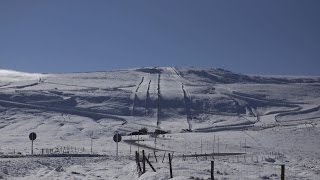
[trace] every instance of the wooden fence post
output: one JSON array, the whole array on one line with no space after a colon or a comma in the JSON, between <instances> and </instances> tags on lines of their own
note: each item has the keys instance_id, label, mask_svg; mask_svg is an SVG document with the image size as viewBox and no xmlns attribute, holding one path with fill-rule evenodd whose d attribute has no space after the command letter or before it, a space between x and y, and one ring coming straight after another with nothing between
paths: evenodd
<instances>
[{"instance_id":1,"label":"wooden fence post","mask_svg":"<svg viewBox=\"0 0 320 180\"><path fill-rule=\"evenodd\" d=\"M148 159L145 159L146 161L150 166L154 172L156 172L155 168L154 168Z\"/></svg>"},{"instance_id":2,"label":"wooden fence post","mask_svg":"<svg viewBox=\"0 0 320 180\"><path fill-rule=\"evenodd\" d=\"M143 175L146 171L145 163L145 159L146 159L144 150L142 150L142 158L143 172L142 171Z\"/></svg>"},{"instance_id":3,"label":"wooden fence post","mask_svg":"<svg viewBox=\"0 0 320 180\"><path fill-rule=\"evenodd\" d=\"M214 161L211 161L211 180L214 180Z\"/></svg>"},{"instance_id":4,"label":"wooden fence post","mask_svg":"<svg viewBox=\"0 0 320 180\"><path fill-rule=\"evenodd\" d=\"M156 162L158 162L157 159L156 152L154 150L154 155Z\"/></svg>"},{"instance_id":5,"label":"wooden fence post","mask_svg":"<svg viewBox=\"0 0 320 180\"><path fill-rule=\"evenodd\" d=\"M165 152L162 160L162 164L164 161L165 156L166 154L166 150Z\"/></svg>"},{"instance_id":6,"label":"wooden fence post","mask_svg":"<svg viewBox=\"0 0 320 180\"><path fill-rule=\"evenodd\" d=\"M285 180L285 165L281 165L281 180Z\"/></svg>"},{"instance_id":7,"label":"wooden fence post","mask_svg":"<svg viewBox=\"0 0 320 180\"><path fill-rule=\"evenodd\" d=\"M139 154L136 150L135 152L135 157L137 165L137 170L139 174L139 177L141 173L141 169L139 157Z\"/></svg>"},{"instance_id":8,"label":"wooden fence post","mask_svg":"<svg viewBox=\"0 0 320 180\"><path fill-rule=\"evenodd\" d=\"M172 169L172 163L171 154L170 153L168 154L169 158L169 162L170 174L170 178L173 178Z\"/></svg>"}]
</instances>

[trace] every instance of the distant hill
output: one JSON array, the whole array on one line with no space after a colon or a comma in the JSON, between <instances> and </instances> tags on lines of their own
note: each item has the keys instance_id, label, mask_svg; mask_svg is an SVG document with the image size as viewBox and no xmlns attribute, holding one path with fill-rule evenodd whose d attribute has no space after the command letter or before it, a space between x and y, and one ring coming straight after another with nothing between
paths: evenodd
<instances>
[{"instance_id":1,"label":"distant hill","mask_svg":"<svg viewBox=\"0 0 320 180\"><path fill-rule=\"evenodd\" d=\"M319 107L320 103L320 77L314 77L256 76L240 74L221 69L189 68L156 67L154 68L141 68L126 70L99 72L53 74L35 74L4 70L0 70L0 111L1 115L0 126L0 131L7 131L19 125L21 133L31 127L39 131L47 131L46 126L55 129L50 133L53 137L64 138L81 134L86 135L91 131L97 131L98 136L109 135L115 130L119 130L122 134L126 134L144 127L151 129L161 129L174 132L189 131L213 131L220 127L254 127L267 123L258 121L260 116L273 116L274 122L268 122L272 124L290 123L291 120L304 122L311 119L320 117ZM33 121L32 125L24 125L20 123L27 120Z\"/></svg>"}]
</instances>

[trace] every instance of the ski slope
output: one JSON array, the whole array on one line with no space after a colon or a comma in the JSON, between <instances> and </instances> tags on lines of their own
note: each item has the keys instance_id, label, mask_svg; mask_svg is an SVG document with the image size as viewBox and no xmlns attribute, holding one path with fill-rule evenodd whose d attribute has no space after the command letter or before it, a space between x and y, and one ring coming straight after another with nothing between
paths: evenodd
<instances>
[{"instance_id":1,"label":"ski slope","mask_svg":"<svg viewBox=\"0 0 320 180\"><path fill-rule=\"evenodd\" d=\"M170 133L156 142L152 136L142 136L141 148L151 152L155 148L161 155L165 151L171 151L178 155L198 153L202 150L208 153L212 152L212 143L216 136L220 137L224 152L237 152L239 143L246 141L250 147L247 151L249 158L260 158L271 152L280 152L286 155L286 159L280 159L278 163L287 163L290 179L315 179L320 175L319 156L320 84L320 77L300 77L244 75L220 69L159 67L151 67L123 70L92 72L55 74L40 74L19 72L7 70L0 70L0 155L18 154L30 154L29 132L35 132L39 135L35 143L35 152L40 153L41 149L70 146L90 150L91 137L93 138L94 152L107 156L102 158L76 158L71 160L60 158L51 158L47 160L27 158L23 160L0 158L0 179L20 178L25 179L70 179L139 179L135 170L135 162L129 159L130 149L137 150L136 144L125 143L130 141L129 133L146 128L152 133L156 128ZM278 179L273 174L277 169L269 163L239 162L234 158L216 160L225 173L220 174L218 178L235 179ZM177 179L187 179L192 176L202 178L209 177L209 172L202 172L201 167L206 167L206 161L196 162L198 168L186 166L191 162L178 161L176 165ZM120 143L120 161L114 161L114 143L111 138L116 130L127 140ZM164 164L157 164L159 172L144 174L140 179L168 179ZM206 148L199 147L199 140L208 144ZM241 175L240 171L249 171Z\"/></svg>"}]
</instances>

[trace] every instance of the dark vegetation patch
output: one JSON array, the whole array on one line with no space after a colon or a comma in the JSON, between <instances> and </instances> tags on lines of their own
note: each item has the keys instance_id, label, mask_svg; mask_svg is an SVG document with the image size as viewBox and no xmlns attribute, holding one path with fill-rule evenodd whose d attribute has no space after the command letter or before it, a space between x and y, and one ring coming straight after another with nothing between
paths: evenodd
<instances>
[{"instance_id":1,"label":"dark vegetation patch","mask_svg":"<svg viewBox=\"0 0 320 180\"><path fill-rule=\"evenodd\" d=\"M151 74L158 74L162 72L162 70L161 69L153 68L143 68L135 70L138 71Z\"/></svg>"}]
</instances>

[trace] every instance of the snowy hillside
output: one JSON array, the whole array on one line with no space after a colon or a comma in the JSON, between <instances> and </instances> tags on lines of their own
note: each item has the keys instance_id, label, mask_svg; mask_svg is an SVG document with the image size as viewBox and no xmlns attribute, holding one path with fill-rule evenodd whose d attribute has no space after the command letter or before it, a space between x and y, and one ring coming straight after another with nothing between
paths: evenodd
<instances>
[{"instance_id":1,"label":"snowy hillside","mask_svg":"<svg viewBox=\"0 0 320 180\"><path fill-rule=\"evenodd\" d=\"M135 169L135 162L126 158L129 153L129 144L122 141L120 145L121 160L115 162L113 158L115 147L112 137L117 130L126 139L133 138L126 135L145 127L150 133L157 129L169 132L168 137L161 139L155 144L150 136L144 136L146 149L151 151L156 145L158 150L171 151L180 154L200 153L199 140L207 143L205 148L201 146L201 150L212 154L213 148L211 144L215 136L219 136L222 143L223 151L232 152L241 149L241 143L247 142L245 152L254 158L259 158L270 152L282 152L287 158L276 163L286 162L290 179L316 179L320 174L320 139L319 123L320 117L320 77L248 76L221 69L187 68L159 67L99 72L55 74L33 74L4 70L0 70L0 154L4 155L16 153L30 154L29 132L35 132L39 135L35 143L36 153L40 153L41 149L62 146L85 147L87 152L90 147L90 136L94 139L94 152L107 155L108 162L103 158L80 160L74 159L70 162L50 160L46 166L41 160L24 159L24 162L2 158L0 162L0 178L61 178L100 179L116 179L138 179ZM218 178L239 179L280 178L272 174L278 172L277 168L240 162L233 162L229 161L217 161L226 173ZM204 169L192 169L192 173L184 169L185 161L177 162L177 174L182 180L193 176L202 178L209 177L209 172L200 172ZM160 168L159 172L142 175L140 179L167 179L166 171ZM57 164L65 169L60 172L55 170ZM244 163L246 174L239 174ZM205 161L201 161L199 167L204 166ZM72 172L81 171L80 175ZM99 170L102 165L105 171ZM119 171L119 167L126 167ZM132 147L133 151L138 147Z\"/></svg>"}]
</instances>

